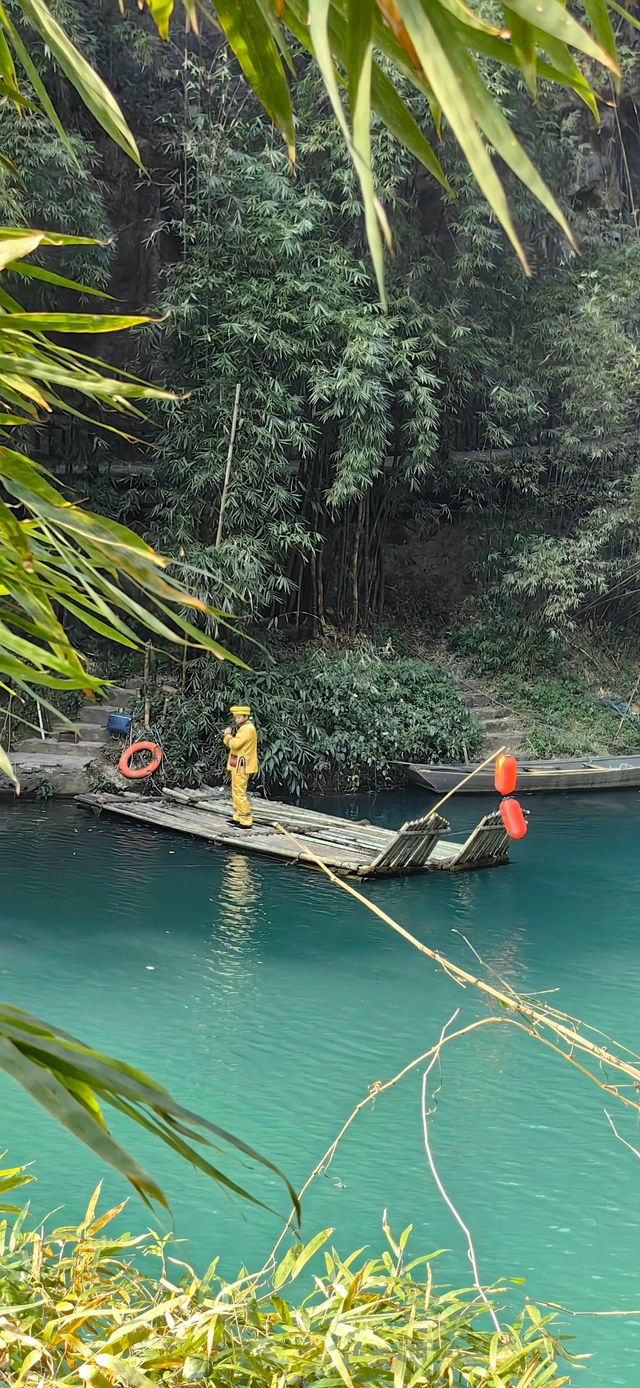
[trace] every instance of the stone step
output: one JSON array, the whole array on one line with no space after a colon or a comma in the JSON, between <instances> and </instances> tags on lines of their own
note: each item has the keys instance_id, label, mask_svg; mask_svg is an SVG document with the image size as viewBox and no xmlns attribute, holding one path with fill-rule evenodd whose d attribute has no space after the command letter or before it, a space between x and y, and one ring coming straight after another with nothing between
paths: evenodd
<instances>
[{"instance_id":1,"label":"stone step","mask_svg":"<svg viewBox=\"0 0 640 1388\"><path fill-rule=\"evenodd\" d=\"M103 706L108 706L111 711L115 707L123 707L128 711L132 706L135 701L137 690L126 686L113 686L107 691L103 702Z\"/></svg>"},{"instance_id":2,"label":"stone step","mask_svg":"<svg viewBox=\"0 0 640 1388\"><path fill-rule=\"evenodd\" d=\"M460 689L461 697L468 707L474 709L479 706L485 706L489 697L485 692L478 690L468 690L463 687Z\"/></svg>"},{"instance_id":3,"label":"stone step","mask_svg":"<svg viewBox=\"0 0 640 1388\"><path fill-rule=\"evenodd\" d=\"M83 725L92 724L103 729L105 728L109 715L119 710L119 705L115 704L107 704L92 705L87 703L78 710L76 717L77 722ZM124 710L127 714L131 713L131 707Z\"/></svg>"},{"instance_id":4,"label":"stone step","mask_svg":"<svg viewBox=\"0 0 640 1388\"><path fill-rule=\"evenodd\" d=\"M105 727L107 718L110 712L114 711L113 707L102 704L93 704L87 703L82 705L77 714L77 719L83 724L87 724L91 723L103 728Z\"/></svg>"},{"instance_id":5,"label":"stone step","mask_svg":"<svg viewBox=\"0 0 640 1388\"><path fill-rule=\"evenodd\" d=\"M18 745L12 755L19 759L23 754L39 754L50 757L63 758L76 754L85 753L87 758L93 759L100 754L101 744L91 741L82 740L77 742L52 740L50 737L44 740L34 737L25 740Z\"/></svg>"},{"instance_id":6,"label":"stone step","mask_svg":"<svg viewBox=\"0 0 640 1388\"><path fill-rule=\"evenodd\" d=\"M517 720L510 714L505 716L494 717L484 721L483 728L486 734L494 734L498 735L504 732L508 732L518 728Z\"/></svg>"},{"instance_id":7,"label":"stone step","mask_svg":"<svg viewBox=\"0 0 640 1388\"><path fill-rule=\"evenodd\" d=\"M470 711L473 717L482 724L493 719L501 718L510 716L510 710L501 705L487 705L472 708Z\"/></svg>"},{"instance_id":8,"label":"stone step","mask_svg":"<svg viewBox=\"0 0 640 1388\"><path fill-rule=\"evenodd\" d=\"M93 723L76 721L71 728L64 724L53 724L48 740L70 742L77 741L101 743L105 741L107 735L104 727Z\"/></svg>"},{"instance_id":9,"label":"stone step","mask_svg":"<svg viewBox=\"0 0 640 1388\"><path fill-rule=\"evenodd\" d=\"M68 750L62 756L52 750L41 753L12 753L11 759L14 769L19 776L24 772L60 767L61 765L65 768L85 768L94 760L95 747L89 752L75 749L72 755ZM4 778L0 777L0 782L4 785Z\"/></svg>"},{"instance_id":10,"label":"stone step","mask_svg":"<svg viewBox=\"0 0 640 1388\"><path fill-rule=\"evenodd\" d=\"M514 753L518 751L523 735L521 730L514 730L500 738L495 736L490 737L484 740L483 749L485 755L489 755L505 746L509 752Z\"/></svg>"}]
</instances>

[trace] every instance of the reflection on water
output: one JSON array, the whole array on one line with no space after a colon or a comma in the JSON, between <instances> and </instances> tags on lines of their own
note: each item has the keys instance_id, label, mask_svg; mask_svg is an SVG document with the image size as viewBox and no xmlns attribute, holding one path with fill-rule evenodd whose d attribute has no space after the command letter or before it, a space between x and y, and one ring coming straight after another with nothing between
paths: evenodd
<instances>
[{"instance_id":1,"label":"reflection on water","mask_svg":"<svg viewBox=\"0 0 640 1388\"><path fill-rule=\"evenodd\" d=\"M461 1025L482 1014L477 993L458 988L354 902L317 875L121 821L95 820L69 806L0 806L0 847L3 865L0 967L5 996L152 1072L185 1102L259 1147L300 1184L372 1082L389 1077L435 1041L446 1018L459 1006ZM598 1091L520 1032L496 1025L472 1034L447 1050L431 1141L448 1189L471 1225L484 1277L525 1276L532 1296L584 1310L640 1307L638 1163L611 1135ZM640 974L638 837L640 796L618 794L530 799L531 829L510 867L493 872L370 883L366 891L418 936L473 971L486 967L522 992L559 987L557 1003L638 1049ZM446 1246L452 1250L441 1276L461 1284L469 1277L464 1244L429 1179L420 1132L418 1072L366 1109L305 1201L303 1233L331 1225L342 1252L364 1245L379 1249L383 1208L397 1231L412 1221L415 1254ZM270 1215L239 1205L135 1131L126 1140L168 1190L186 1256L203 1265L218 1251L226 1273L261 1262L278 1229ZM72 1218L104 1170L6 1080L0 1080L0 1141L15 1162L36 1159L40 1182L34 1201L40 1211L67 1200ZM604 1319L571 1323L580 1347L595 1350L593 1365L581 1381L637 1388L640 1323ZM351 806L351 811L394 826L425 808L424 797L409 793ZM231 1172L272 1204L287 1204L274 1177L239 1166ZM459 836L489 807L475 797L451 808L451 823ZM616 1124L627 1141L640 1146L636 1118L621 1111ZM148 1214L132 1204L127 1223L147 1227ZM107 1176L108 1196L120 1195L119 1181Z\"/></svg>"}]
</instances>

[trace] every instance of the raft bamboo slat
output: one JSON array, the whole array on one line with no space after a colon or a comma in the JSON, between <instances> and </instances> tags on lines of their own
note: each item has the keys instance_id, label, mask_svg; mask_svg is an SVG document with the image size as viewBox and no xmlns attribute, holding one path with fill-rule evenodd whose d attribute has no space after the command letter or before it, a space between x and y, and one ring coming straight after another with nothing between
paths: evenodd
<instances>
[{"instance_id":1,"label":"raft bamboo slat","mask_svg":"<svg viewBox=\"0 0 640 1388\"><path fill-rule=\"evenodd\" d=\"M508 848L510 840L505 830L499 813L495 812L484 817L474 829L456 855L447 866L449 871L460 871L508 861Z\"/></svg>"},{"instance_id":2,"label":"raft bamboo slat","mask_svg":"<svg viewBox=\"0 0 640 1388\"><path fill-rule=\"evenodd\" d=\"M506 846L508 841L497 815L486 816L463 844L445 840L444 835L450 833L449 823L440 815L432 812L404 824L398 832L316 811L251 796L255 825L249 833L229 822L231 807L226 795L216 794L210 786L195 790L165 789L160 797L136 792L87 794L77 797L77 803L99 814L104 812L149 825L195 836L219 845L310 865L313 855L340 874L367 877L386 877L435 870L461 871L507 862ZM299 847L283 836L276 826L278 822L296 837Z\"/></svg>"}]
</instances>

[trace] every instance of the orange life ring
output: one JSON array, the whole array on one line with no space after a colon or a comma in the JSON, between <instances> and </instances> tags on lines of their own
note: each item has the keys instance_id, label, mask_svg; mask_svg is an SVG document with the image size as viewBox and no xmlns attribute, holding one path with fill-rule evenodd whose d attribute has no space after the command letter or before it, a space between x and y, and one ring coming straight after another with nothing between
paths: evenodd
<instances>
[{"instance_id":1,"label":"orange life ring","mask_svg":"<svg viewBox=\"0 0 640 1388\"><path fill-rule=\"evenodd\" d=\"M158 744L148 741L139 741L124 749L118 763L118 769L123 776L128 779L142 779L154 773L160 766L163 756L162 750ZM146 751L151 753L151 760L145 765L137 769L131 769L132 758L140 751Z\"/></svg>"}]
</instances>

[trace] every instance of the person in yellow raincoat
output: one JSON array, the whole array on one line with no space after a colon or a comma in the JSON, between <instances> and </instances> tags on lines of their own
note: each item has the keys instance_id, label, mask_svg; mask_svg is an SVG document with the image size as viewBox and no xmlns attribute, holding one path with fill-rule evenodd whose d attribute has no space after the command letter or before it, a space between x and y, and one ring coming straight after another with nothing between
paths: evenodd
<instances>
[{"instance_id":1,"label":"person in yellow raincoat","mask_svg":"<svg viewBox=\"0 0 640 1388\"><path fill-rule=\"evenodd\" d=\"M230 710L235 724L235 732L228 726L221 735L228 752L227 769L230 773L233 821L237 826L247 829L252 827L253 821L251 809L247 796L247 790L250 777L258 772L257 743L257 731L251 719L251 711L248 705L232 706Z\"/></svg>"}]
</instances>

